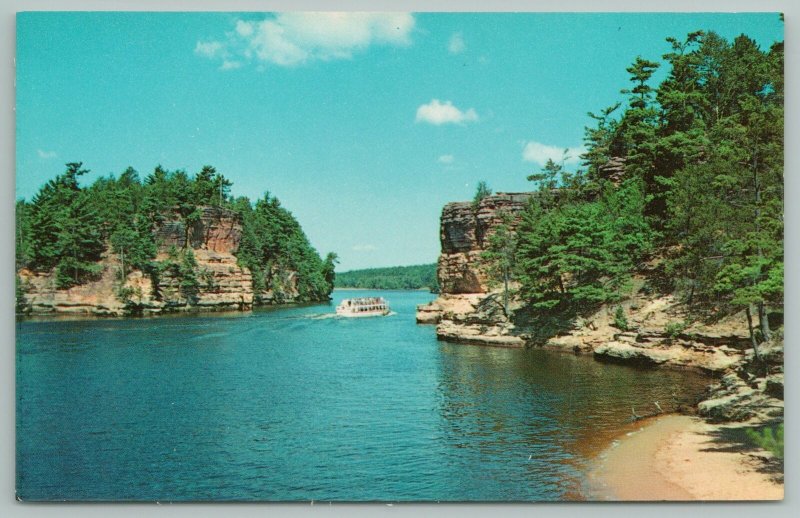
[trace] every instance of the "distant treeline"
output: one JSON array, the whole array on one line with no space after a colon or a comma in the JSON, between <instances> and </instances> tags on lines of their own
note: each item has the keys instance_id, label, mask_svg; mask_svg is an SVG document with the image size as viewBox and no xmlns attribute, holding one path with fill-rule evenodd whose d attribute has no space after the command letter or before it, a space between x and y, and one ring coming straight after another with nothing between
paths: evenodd
<instances>
[{"instance_id":1,"label":"distant treeline","mask_svg":"<svg viewBox=\"0 0 800 518\"><path fill-rule=\"evenodd\" d=\"M438 285L436 277L436 264L431 264L424 265L404 266L355 270L336 274L335 286L339 288L387 289L429 289L433 291L438 291Z\"/></svg>"}]
</instances>

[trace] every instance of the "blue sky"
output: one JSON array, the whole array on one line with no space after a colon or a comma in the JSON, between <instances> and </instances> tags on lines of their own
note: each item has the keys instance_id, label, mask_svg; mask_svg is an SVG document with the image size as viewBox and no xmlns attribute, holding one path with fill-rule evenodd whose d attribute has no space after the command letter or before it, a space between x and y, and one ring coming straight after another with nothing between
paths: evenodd
<instances>
[{"instance_id":1,"label":"blue sky","mask_svg":"<svg viewBox=\"0 0 800 518\"><path fill-rule=\"evenodd\" d=\"M334 250L342 259L338 270L435 262L439 252L438 218L445 202L471 199L477 181L486 180L495 191L522 191L530 189L526 176L540 167L540 162L568 147L577 159L588 115L622 99L619 90L630 86L625 69L637 55L656 60L668 51L667 36L682 37L696 29L713 30L730 39L744 32L765 48L784 37L778 14L412 14L98 13L23 13L18 16L17 75L17 196L29 199L46 180L63 171L65 162L82 161L92 172L87 181L134 166L143 177L157 165L194 173L210 163L234 182L233 194L257 198L269 190L297 217L313 244L322 254Z\"/></svg>"}]
</instances>

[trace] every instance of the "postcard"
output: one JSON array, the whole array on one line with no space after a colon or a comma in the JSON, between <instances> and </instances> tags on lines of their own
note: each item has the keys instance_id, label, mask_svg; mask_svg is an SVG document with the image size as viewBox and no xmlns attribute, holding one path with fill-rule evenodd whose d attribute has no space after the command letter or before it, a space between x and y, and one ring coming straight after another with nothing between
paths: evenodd
<instances>
[{"instance_id":1,"label":"postcard","mask_svg":"<svg viewBox=\"0 0 800 518\"><path fill-rule=\"evenodd\" d=\"M20 501L209 502L478 502L783 500L784 103L783 18L780 13L24 12L17 14L16 101L16 492Z\"/></svg>"}]
</instances>

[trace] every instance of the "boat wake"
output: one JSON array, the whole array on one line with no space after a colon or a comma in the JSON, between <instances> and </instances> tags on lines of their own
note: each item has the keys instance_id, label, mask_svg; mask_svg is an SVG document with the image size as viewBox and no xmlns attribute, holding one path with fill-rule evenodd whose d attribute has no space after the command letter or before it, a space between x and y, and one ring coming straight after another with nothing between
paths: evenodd
<instances>
[{"instance_id":1,"label":"boat wake","mask_svg":"<svg viewBox=\"0 0 800 518\"><path fill-rule=\"evenodd\" d=\"M313 320L323 320L327 319L336 318L339 316L334 313L323 313L321 314L314 314L308 315L304 318L307 318Z\"/></svg>"}]
</instances>

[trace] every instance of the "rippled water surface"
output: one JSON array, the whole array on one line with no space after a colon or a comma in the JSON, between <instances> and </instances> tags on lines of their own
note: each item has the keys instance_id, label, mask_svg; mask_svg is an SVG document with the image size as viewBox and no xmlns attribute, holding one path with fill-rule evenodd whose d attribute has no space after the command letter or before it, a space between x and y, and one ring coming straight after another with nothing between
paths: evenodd
<instances>
[{"instance_id":1,"label":"rippled water surface","mask_svg":"<svg viewBox=\"0 0 800 518\"><path fill-rule=\"evenodd\" d=\"M625 425L633 407L646 414L657 400L664 406L695 397L708 380L682 373L662 370L647 371L596 363L590 358L548 352L490 348L437 342L432 326L415 325L414 306L433 297L423 292L383 292L396 313L384 318L346 319L331 317L336 302L355 293L337 291L331 304L230 314L119 320L28 321L17 325L17 488L20 498L30 500L456 500L558 500L578 497L586 461Z\"/></svg>"}]
</instances>

